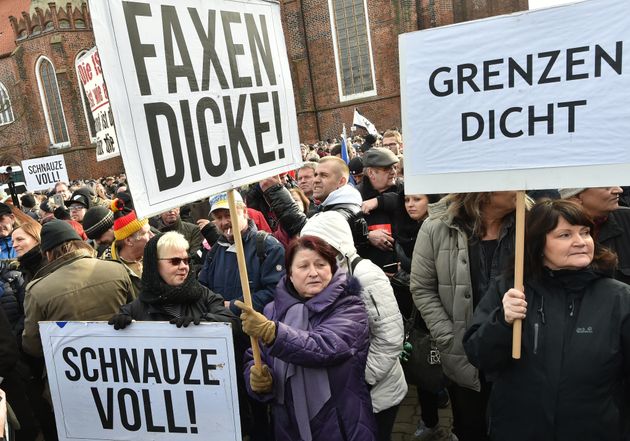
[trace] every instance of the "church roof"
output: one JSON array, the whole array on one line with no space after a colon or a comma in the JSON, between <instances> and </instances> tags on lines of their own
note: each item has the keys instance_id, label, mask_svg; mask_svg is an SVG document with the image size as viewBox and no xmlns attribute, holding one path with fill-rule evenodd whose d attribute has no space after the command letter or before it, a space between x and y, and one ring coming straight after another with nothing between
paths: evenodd
<instances>
[{"instance_id":1,"label":"church roof","mask_svg":"<svg viewBox=\"0 0 630 441\"><path fill-rule=\"evenodd\" d=\"M9 16L14 16L18 18L22 16L22 12L29 10L31 0L0 0L0 56L11 52L16 48L15 40L15 36L9 20Z\"/></svg>"},{"instance_id":2,"label":"church roof","mask_svg":"<svg viewBox=\"0 0 630 441\"><path fill-rule=\"evenodd\" d=\"M59 9L65 9L68 3L70 3L73 11L75 7L81 10L82 4L87 0L31 0L29 12L31 16L36 12L36 8L39 7L45 13L48 8L49 10L49 3L55 3L58 10Z\"/></svg>"}]
</instances>

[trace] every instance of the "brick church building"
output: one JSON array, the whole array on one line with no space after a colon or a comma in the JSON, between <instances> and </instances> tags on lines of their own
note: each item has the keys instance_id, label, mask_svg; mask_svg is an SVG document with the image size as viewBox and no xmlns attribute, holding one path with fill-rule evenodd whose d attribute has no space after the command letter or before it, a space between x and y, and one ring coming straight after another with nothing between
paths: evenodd
<instances>
[{"instance_id":1,"label":"brick church building","mask_svg":"<svg viewBox=\"0 0 630 441\"><path fill-rule=\"evenodd\" d=\"M285 37L293 82L300 137L304 143L338 136L344 122L349 128L355 106L381 130L401 126L398 48L398 34L528 9L528 0L280 0ZM88 3L84 0L0 0L0 162L19 163L22 159L57 154L64 155L71 179L106 176L123 171L122 159L116 158L97 163L93 138L94 128L83 91L74 69L76 59L95 45Z\"/></svg>"}]
</instances>

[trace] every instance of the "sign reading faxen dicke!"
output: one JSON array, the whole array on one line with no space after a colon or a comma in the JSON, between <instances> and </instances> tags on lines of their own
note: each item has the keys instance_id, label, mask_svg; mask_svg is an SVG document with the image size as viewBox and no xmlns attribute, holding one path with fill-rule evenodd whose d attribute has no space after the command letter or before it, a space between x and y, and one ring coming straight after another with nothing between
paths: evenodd
<instances>
[{"instance_id":1,"label":"sign reading faxen dicke!","mask_svg":"<svg viewBox=\"0 0 630 441\"><path fill-rule=\"evenodd\" d=\"M571 5L504 16L407 34L400 36L401 92L405 146L405 182L407 193L433 193L620 185L630 183L630 142L627 135L630 128L630 52L630 19L627 2L620 0L589 0Z\"/></svg>"},{"instance_id":2,"label":"sign reading faxen dicke!","mask_svg":"<svg viewBox=\"0 0 630 441\"><path fill-rule=\"evenodd\" d=\"M193 440L240 441L241 437L232 334L230 326L224 323L209 323L181 329L164 322L134 322L124 330L116 331L106 323L66 322L41 322L40 326L50 388L60 440Z\"/></svg>"},{"instance_id":3,"label":"sign reading faxen dicke!","mask_svg":"<svg viewBox=\"0 0 630 441\"><path fill-rule=\"evenodd\" d=\"M69 182L65 160L63 155L50 156L26 160L21 162L22 171L24 175L26 186L29 191L47 190L53 188L56 182Z\"/></svg>"},{"instance_id":4,"label":"sign reading faxen dicke!","mask_svg":"<svg viewBox=\"0 0 630 441\"><path fill-rule=\"evenodd\" d=\"M152 0L133 2L118 0L96 0L91 3L92 18L104 74L110 87L109 91L124 162L137 211L144 216L294 168L301 162L293 93L282 28L279 3L260 0L237 1L233 0Z\"/></svg>"}]
</instances>

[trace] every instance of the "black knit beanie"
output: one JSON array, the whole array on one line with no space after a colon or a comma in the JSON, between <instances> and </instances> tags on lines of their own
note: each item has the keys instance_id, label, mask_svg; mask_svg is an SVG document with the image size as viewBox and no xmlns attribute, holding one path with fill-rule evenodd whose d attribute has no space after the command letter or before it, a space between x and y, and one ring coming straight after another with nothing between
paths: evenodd
<instances>
[{"instance_id":1,"label":"black knit beanie","mask_svg":"<svg viewBox=\"0 0 630 441\"><path fill-rule=\"evenodd\" d=\"M82 240L81 238L69 223L61 220L53 220L48 222L42 227L41 234L41 242L40 246L42 253L50 250L65 242L73 240Z\"/></svg>"},{"instance_id":2,"label":"black knit beanie","mask_svg":"<svg viewBox=\"0 0 630 441\"><path fill-rule=\"evenodd\" d=\"M103 206L95 206L86 211L82 223L82 225L86 234L89 239L97 239L103 235L108 230L114 226L114 216L111 210Z\"/></svg>"}]
</instances>

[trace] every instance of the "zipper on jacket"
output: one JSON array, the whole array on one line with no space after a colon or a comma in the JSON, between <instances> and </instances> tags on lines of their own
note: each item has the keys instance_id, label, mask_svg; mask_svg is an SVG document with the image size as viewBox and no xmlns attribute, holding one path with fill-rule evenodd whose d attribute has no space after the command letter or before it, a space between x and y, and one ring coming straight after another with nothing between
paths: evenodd
<instances>
[{"instance_id":1,"label":"zipper on jacket","mask_svg":"<svg viewBox=\"0 0 630 441\"><path fill-rule=\"evenodd\" d=\"M536 356L538 350L539 334L539 323L535 323L534 326L534 347L533 352Z\"/></svg>"},{"instance_id":2,"label":"zipper on jacket","mask_svg":"<svg viewBox=\"0 0 630 441\"><path fill-rule=\"evenodd\" d=\"M542 324L544 324L546 323L544 310L544 296L541 296L541 301L540 306L537 311L540 316L541 316L541 320Z\"/></svg>"},{"instance_id":3,"label":"zipper on jacket","mask_svg":"<svg viewBox=\"0 0 630 441\"><path fill-rule=\"evenodd\" d=\"M378 316L380 317L380 312L379 312L377 304L372 294L370 294L370 298L372 301L376 310Z\"/></svg>"},{"instance_id":4,"label":"zipper on jacket","mask_svg":"<svg viewBox=\"0 0 630 441\"><path fill-rule=\"evenodd\" d=\"M573 300L572 298L570 305L569 306L569 316L572 317L574 316L575 302L574 298Z\"/></svg>"}]
</instances>

